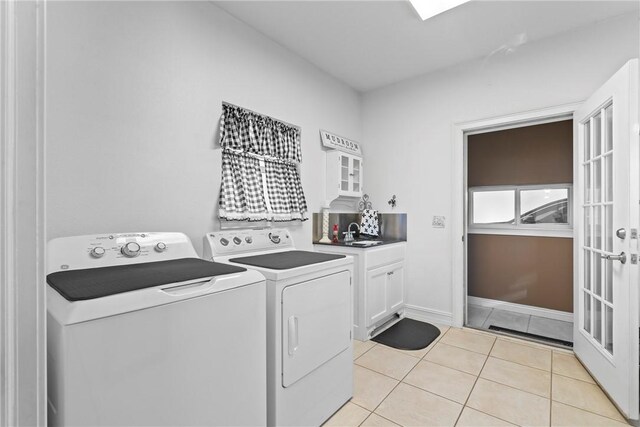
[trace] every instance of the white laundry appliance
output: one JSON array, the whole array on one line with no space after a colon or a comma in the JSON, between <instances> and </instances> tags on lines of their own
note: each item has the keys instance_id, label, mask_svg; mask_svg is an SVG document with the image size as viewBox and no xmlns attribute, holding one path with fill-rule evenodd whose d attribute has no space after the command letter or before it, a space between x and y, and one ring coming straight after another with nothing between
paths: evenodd
<instances>
[{"instance_id":1,"label":"white laundry appliance","mask_svg":"<svg viewBox=\"0 0 640 427\"><path fill-rule=\"evenodd\" d=\"M350 256L296 250L290 233L285 229L223 231L208 233L204 239L204 257L209 260L237 265L257 270L267 278L267 409L269 426L319 426L353 396L352 327L352 288L353 262Z\"/></svg>"},{"instance_id":2,"label":"white laundry appliance","mask_svg":"<svg viewBox=\"0 0 640 427\"><path fill-rule=\"evenodd\" d=\"M49 425L53 426L218 425L266 425L266 369L265 278L257 271L200 260L188 237L180 233L127 233L82 236L54 239L48 243L47 330Z\"/></svg>"}]
</instances>

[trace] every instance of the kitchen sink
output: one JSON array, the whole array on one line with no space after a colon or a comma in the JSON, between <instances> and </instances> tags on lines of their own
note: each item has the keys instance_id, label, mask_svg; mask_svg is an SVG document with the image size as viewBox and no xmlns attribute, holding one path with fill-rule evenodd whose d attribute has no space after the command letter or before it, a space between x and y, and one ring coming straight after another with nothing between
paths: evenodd
<instances>
[{"instance_id":1,"label":"kitchen sink","mask_svg":"<svg viewBox=\"0 0 640 427\"><path fill-rule=\"evenodd\" d=\"M373 246L384 243L380 240L356 240L351 243L352 246L365 247Z\"/></svg>"}]
</instances>

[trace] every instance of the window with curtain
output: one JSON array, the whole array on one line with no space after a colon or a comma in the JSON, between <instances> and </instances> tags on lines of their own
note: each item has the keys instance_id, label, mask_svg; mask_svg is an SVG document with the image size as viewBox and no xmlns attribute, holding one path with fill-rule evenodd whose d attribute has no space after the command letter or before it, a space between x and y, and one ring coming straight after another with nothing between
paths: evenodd
<instances>
[{"instance_id":1,"label":"window with curtain","mask_svg":"<svg viewBox=\"0 0 640 427\"><path fill-rule=\"evenodd\" d=\"M239 107L223 103L220 144L222 148L222 176L219 200L219 219L235 221L239 220L258 221L283 221L306 220L307 206L299 174L299 165L301 161L300 138L300 129L290 125Z\"/></svg>"}]
</instances>

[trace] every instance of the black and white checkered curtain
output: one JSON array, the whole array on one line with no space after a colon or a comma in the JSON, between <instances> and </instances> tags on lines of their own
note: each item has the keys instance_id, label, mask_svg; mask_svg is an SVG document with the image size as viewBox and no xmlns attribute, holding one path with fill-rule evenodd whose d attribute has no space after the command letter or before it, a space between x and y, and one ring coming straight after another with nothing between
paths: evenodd
<instances>
[{"instance_id":1,"label":"black and white checkered curtain","mask_svg":"<svg viewBox=\"0 0 640 427\"><path fill-rule=\"evenodd\" d=\"M231 105L223 104L223 112L221 121L222 175L219 203L219 218L227 220L278 221L306 220L307 206L300 179L298 168L301 158L299 129L265 116Z\"/></svg>"}]
</instances>

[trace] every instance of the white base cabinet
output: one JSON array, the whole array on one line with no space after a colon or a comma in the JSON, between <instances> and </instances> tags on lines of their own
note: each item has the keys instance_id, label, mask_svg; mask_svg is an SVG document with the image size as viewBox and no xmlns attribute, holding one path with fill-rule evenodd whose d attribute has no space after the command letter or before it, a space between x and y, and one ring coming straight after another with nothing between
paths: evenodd
<instances>
[{"instance_id":1,"label":"white base cabinet","mask_svg":"<svg viewBox=\"0 0 640 427\"><path fill-rule=\"evenodd\" d=\"M370 339L375 330L391 320L404 317L405 294L404 277L404 264L406 243L401 242L374 247L360 248L348 246L314 245L314 249L319 252L345 254L354 256L354 338L363 341Z\"/></svg>"}]
</instances>

